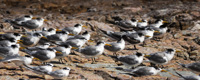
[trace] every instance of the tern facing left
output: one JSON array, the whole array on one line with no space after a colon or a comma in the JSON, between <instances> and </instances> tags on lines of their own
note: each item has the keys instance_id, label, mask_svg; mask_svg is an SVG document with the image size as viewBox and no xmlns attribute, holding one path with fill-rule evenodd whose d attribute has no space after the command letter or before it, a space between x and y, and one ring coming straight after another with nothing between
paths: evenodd
<instances>
[{"instance_id":1,"label":"tern facing left","mask_svg":"<svg viewBox=\"0 0 200 80\"><path fill-rule=\"evenodd\" d=\"M109 50L110 51L114 52L113 55L117 55L117 52L123 50L125 47L125 42L123 38L122 38L116 42L113 42L109 44L113 46L111 46L105 45L105 49Z\"/></svg>"}]
</instances>

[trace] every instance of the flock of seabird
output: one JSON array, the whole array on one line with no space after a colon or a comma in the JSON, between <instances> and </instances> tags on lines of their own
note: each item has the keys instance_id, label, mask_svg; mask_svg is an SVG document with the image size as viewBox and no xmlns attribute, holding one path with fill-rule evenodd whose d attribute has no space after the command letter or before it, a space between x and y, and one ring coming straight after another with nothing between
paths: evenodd
<instances>
[{"instance_id":1,"label":"flock of seabird","mask_svg":"<svg viewBox=\"0 0 200 80\"><path fill-rule=\"evenodd\" d=\"M126 69L131 69L131 71L125 74L136 76L140 76L155 75L160 72L166 72L166 70L159 68L161 66L168 63L173 59L175 52L181 52L173 48L166 49L166 51L161 52L151 53L147 55L139 52L137 52L133 55L128 55L120 56L116 53L125 49L125 42L127 42L134 45L134 49L136 49L137 51L136 44L144 43L143 44L144 47L146 45L145 41L164 34L166 33L168 29L167 26L162 25L168 22L159 19L152 24L148 24L148 21L144 19L142 20L137 20L133 18L129 20L123 20L114 22L121 28L126 29L132 29L128 31L113 32L115 31L108 31L98 28L101 32L101 33L106 35L110 38L116 39L116 42L110 42L98 41L95 45L91 45L83 47L87 41L91 41L90 38L90 31L86 31L81 34L82 28L83 27L87 28L87 26L80 24L76 24L72 27L66 27L62 29L49 28L49 29L43 27L41 31L36 31L36 29L41 28L43 24L46 20L40 17L35 18L31 15L25 15L25 16L18 18L10 20L5 20L13 25L18 26L25 29L31 30L33 31L29 31L22 33L8 33L0 34L0 57L2 57L1 62L13 62L21 68L24 67L38 74L54 76L52 77L56 78L60 78L68 76L70 71L70 67L65 67L62 69L53 71L54 65L48 62L55 58L59 60L60 63L64 63L63 58L68 56L73 50L80 53L87 58L92 58L92 63L96 62L95 61L95 57L103 54L104 48L114 53L108 56L120 62L128 68ZM200 72L200 63L198 62L188 64L184 64L178 63L183 67L187 68L195 72ZM177 72L175 73L186 80L200 80L200 76L184 76ZM36 60L40 61L44 64L40 66L31 66L32 60ZM142 62L148 62L152 64L151 66L140 66ZM19 50L24 52L28 54L24 56L19 55ZM142 60L145 58L147 60Z\"/></svg>"}]
</instances>

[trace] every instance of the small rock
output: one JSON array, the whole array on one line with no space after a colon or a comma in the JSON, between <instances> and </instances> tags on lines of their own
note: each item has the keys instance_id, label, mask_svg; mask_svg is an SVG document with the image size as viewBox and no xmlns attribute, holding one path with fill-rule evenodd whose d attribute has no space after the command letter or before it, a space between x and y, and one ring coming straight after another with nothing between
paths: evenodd
<instances>
[{"instance_id":1,"label":"small rock","mask_svg":"<svg viewBox=\"0 0 200 80\"><path fill-rule=\"evenodd\" d=\"M190 58L188 57L190 57L188 53L187 52L183 52L181 53L177 53L177 57L180 57L184 59L185 60L189 60Z\"/></svg>"},{"instance_id":2,"label":"small rock","mask_svg":"<svg viewBox=\"0 0 200 80\"><path fill-rule=\"evenodd\" d=\"M140 7L124 7L126 8L122 8L126 10L131 10L133 12L137 12L142 10L142 8Z\"/></svg>"},{"instance_id":3,"label":"small rock","mask_svg":"<svg viewBox=\"0 0 200 80\"><path fill-rule=\"evenodd\" d=\"M87 8L87 12L96 12L98 10L95 8Z\"/></svg>"},{"instance_id":4,"label":"small rock","mask_svg":"<svg viewBox=\"0 0 200 80\"><path fill-rule=\"evenodd\" d=\"M183 35L181 33L177 33L173 35L175 39L177 39L181 37Z\"/></svg>"},{"instance_id":5,"label":"small rock","mask_svg":"<svg viewBox=\"0 0 200 80\"><path fill-rule=\"evenodd\" d=\"M189 53L191 61L192 60L197 60L197 56L199 55L199 51L197 50L195 50Z\"/></svg>"},{"instance_id":6,"label":"small rock","mask_svg":"<svg viewBox=\"0 0 200 80\"><path fill-rule=\"evenodd\" d=\"M196 21L195 23L194 21L194 28L193 26L191 30L199 30L200 28L200 21Z\"/></svg>"}]
</instances>

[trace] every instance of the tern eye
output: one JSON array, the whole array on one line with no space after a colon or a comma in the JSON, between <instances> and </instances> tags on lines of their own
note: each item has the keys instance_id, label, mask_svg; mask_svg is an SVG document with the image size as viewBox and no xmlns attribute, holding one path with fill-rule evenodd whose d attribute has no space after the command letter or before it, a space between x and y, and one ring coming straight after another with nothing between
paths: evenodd
<instances>
[{"instance_id":1,"label":"tern eye","mask_svg":"<svg viewBox=\"0 0 200 80\"><path fill-rule=\"evenodd\" d=\"M167 49L167 51L171 52L175 50L172 49Z\"/></svg>"}]
</instances>

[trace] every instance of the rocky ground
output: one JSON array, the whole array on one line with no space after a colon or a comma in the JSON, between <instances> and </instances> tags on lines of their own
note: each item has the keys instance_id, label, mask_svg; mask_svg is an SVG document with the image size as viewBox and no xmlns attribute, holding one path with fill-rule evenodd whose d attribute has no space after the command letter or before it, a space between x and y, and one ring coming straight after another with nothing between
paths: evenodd
<instances>
[{"instance_id":1,"label":"rocky ground","mask_svg":"<svg viewBox=\"0 0 200 80\"><path fill-rule=\"evenodd\" d=\"M96 42L88 42L87 45L95 45L97 40L103 40L107 42L116 41L106 36L99 31L97 27L104 30L119 31L119 28L113 22L120 19L129 19L134 16L137 19L146 19L151 22L155 21L155 19L161 18L171 23L167 26L170 28L169 32L165 34L163 38L159 41L151 40L147 41L147 45L144 47L137 45L138 49L137 51L146 54L163 51L167 48L173 48L177 49L181 51L180 53L176 53L172 61L168 64L164 65L165 69L171 73L163 72L158 74L154 76L134 77L127 75L122 74L118 74L124 72L115 68L118 67L125 67L120 63L115 61L111 58L105 55L112 55L112 52L105 50L103 55L97 57L97 61L95 64L91 64L91 60L86 59L77 52L67 58L65 58L68 62L65 64L60 64L57 59L50 61L57 66L53 69L58 69L67 66L72 69L69 76L63 79L74 79L105 80L121 79L144 80L177 80L178 78L173 69L174 69L183 74L195 74L190 71L179 66L176 62L183 63L191 63L200 60L200 35L199 31L200 27L200 0L170 0L166 1L158 0L118 0L64 0L61 1L51 0L1 0L0 11L0 32L7 32L18 31L13 29L12 25L4 22L5 19L11 19L22 16L26 14L30 14L36 16L43 17L49 21L44 24L43 27L53 27L60 28L72 26L77 23L89 23L93 26L87 25L88 27L83 30L87 30L92 32L92 38L90 38ZM22 71L13 63L0 63L0 80L23 79L51 79L53 78L47 75L43 77L40 75L33 73L29 70L25 69ZM125 50L118 52L119 55L123 55L134 54L136 50ZM132 47L134 46L127 43L126 48ZM40 64L38 61L34 61L33 65ZM149 66L149 63L142 63L145 65ZM24 55L25 53L20 52L21 55Z\"/></svg>"}]
</instances>

